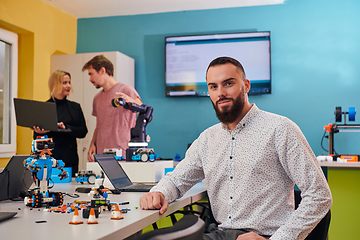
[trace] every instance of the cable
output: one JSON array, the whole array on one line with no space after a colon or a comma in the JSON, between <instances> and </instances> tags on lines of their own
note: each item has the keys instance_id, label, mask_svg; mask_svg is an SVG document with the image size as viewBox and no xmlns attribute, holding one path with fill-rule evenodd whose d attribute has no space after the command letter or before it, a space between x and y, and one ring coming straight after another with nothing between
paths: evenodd
<instances>
[{"instance_id":1,"label":"cable","mask_svg":"<svg viewBox=\"0 0 360 240\"><path fill-rule=\"evenodd\" d=\"M322 138L321 141L321 147L324 151L329 152L329 150L325 149L323 146L323 141L325 137L326 133L326 132L325 130ZM333 148L334 154L334 155L338 155L335 149L336 148Z\"/></svg>"},{"instance_id":2,"label":"cable","mask_svg":"<svg viewBox=\"0 0 360 240\"><path fill-rule=\"evenodd\" d=\"M325 137L326 133L326 132L325 130L321 140L321 146L324 151L329 152L329 150L325 149L323 146L323 141Z\"/></svg>"},{"instance_id":3,"label":"cable","mask_svg":"<svg viewBox=\"0 0 360 240\"><path fill-rule=\"evenodd\" d=\"M74 193L73 194L67 193L61 193L64 195L74 198L79 198L80 196L78 194Z\"/></svg>"}]
</instances>

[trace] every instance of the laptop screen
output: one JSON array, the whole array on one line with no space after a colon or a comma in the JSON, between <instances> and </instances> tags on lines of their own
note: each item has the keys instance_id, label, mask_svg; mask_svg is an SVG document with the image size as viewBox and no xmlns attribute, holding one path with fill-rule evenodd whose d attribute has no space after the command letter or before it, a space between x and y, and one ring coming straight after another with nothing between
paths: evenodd
<instances>
[{"instance_id":1,"label":"laptop screen","mask_svg":"<svg viewBox=\"0 0 360 240\"><path fill-rule=\"evenodd\" d=\"M38 126L46 130L65 132L71 132L71 129L59 129L57 123L57 115L56 104L53 102L43 102L31 100L24 99L14 98L15 113L17 125L20 126L32 128L34 126Z\"/></svg>"},{"instance_id":2,"label":"laptop screen","mask_svg":"<svg viewBox=\"0 0 360 240\"><path fill-rule=\"evenodd\" d=\"M33 182L32 174L29 170L24 167L24 159L30 156L24 155L15 155L10 159L3 172L0 173L0 200L13 199L17 199L22 191L27 192Z\"/></svg>"},{"instance_id":3,"label":"laptop screen","mask_svg":"<svg viewBox=\"0 0 360 240\"><path fill-rule=\"evenodd\" d=\"M112 154L96 154L98 155L94 155L94 157L99 164L110 181L113 185L115 189L117 189L132 185L132 183L121 166Z\"/></svg>"},{"instance_id":4,"label":"laptop screen","mask_svg":"<svg viewBox=\"0 0 360 240\"><path fill-rule=\"evenodd\" d=\"M32 128L34 126L38 126L46 130L56 131L58 129L57 122L56 108L56 104L51 102L42 102L24 99L14 98L15 111L17 124L19 126L28 127Z\"/></svg>"}]
</instances>

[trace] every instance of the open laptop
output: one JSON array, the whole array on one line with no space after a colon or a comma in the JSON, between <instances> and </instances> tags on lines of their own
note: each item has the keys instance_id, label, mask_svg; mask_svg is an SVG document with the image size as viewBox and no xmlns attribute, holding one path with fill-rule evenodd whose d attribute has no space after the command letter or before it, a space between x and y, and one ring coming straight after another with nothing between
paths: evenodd
<instances>
[{"instance_id":1,"label":"open laptop","mask_svg":"<svg viewBox=\"0 0 360 240\"><path fill-rule=\"evenodd\" d=\"M18 212L0 212L0 222L11 218L15 216L17 213Z\"/></svg>"},{"instance_id":2,"label":"open laptop","mask_svg":"<svg viewBox=\"0 0 360 240\"><path fill-rule=\"evenodd\" d=\"M47 130L58 132L67 132L72 131L69 129L63 129L59 128L57 124L58 122L57 117L56 104L53 102L43 102L31 100L24 99L14 98L15 113L16 117L17 125L20 126L32 128L34 126L38 126L42 129Z\"/></svg>"},{"instance_id":3,"label":"open laptop","mask_svg":"<svg viewBox=\"0 0 360 240\"><path fill-rule=\"evenodd\" d=\"M97 161L104 172L115 189L119 190L123 192L147 192L155 185L153 184L133 184L121 166L115 158L113 154L96 154L98 155L94 155L95 160Z\"/></svg>"},{"instance_id":4,"label":"open laptop","mask_svg":"<svg viewBox=\"0 0 360 240\"><path fill-rule=\"evenodd\" d=\"M24 167L24 160L30 156L24 155L15 155L10 159L8 163L4 169L0 174L0 200L4 200L8 199L15 200L22 200L19 196L21 192L26 192L31 186L33 182L32 174L29 170Z\"/></svg>"}]
</instances>

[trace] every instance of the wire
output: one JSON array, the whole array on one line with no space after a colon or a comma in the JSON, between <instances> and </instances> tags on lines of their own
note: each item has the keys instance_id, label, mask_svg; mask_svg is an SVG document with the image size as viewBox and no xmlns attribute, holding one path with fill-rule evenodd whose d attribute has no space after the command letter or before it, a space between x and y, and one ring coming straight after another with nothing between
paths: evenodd
<instances>
[{"instance_id":1,"label":"wire","mask_svg":"<svg viewBox=\"0 0 360 240\"><path fill-rule=\"evenodd\" d=\"M343 114L341 113L337 115L335 115L335 122L337 118ZM343 120L339 121L342 122L342 121Z\"/></svg>"},{"instance_id":2,"label":"wire","mask_svg":"<svg viewBox=\"0 0 360 240\"><path fill-rule=\"evenodd\" d=\"M325 137L326 133L326 132L325 130L321 140L321 146L324 151L329 152L329 150L325 149L323 146L323 141Z\"/></svg>"},{"instance_id":3,"label":"wire","mask_svg":"<svg viewBox=\"0 0 360 240\"><path fill-rule=\"evenodd\" d=\"M81 197L77 194L76 193L72 194L66 193L61 193L64 195L74 198L78 198Z\"/></svg>"},{"instance_id":4,"label":"wire","mask_svg":"<svg viewBox=\"0 0 360 240\"><path fill-rule=\"evenodd\" d=\"M336 151L334 147L333 151L334 149L334 155L339 155Z\"/></svg>"},{"instance_id":5,"label":"wire","mask_svg":"<svg viewBox=\"0 0 360 240\"><path fill-rule=\"evenodd\" d=\"M325 137L326 133L326 132L325 130L322 138L321 141L321 146L324 151L329 152L329 150L325 149L323 146L323 141ZM335 149L336 148L333 148L334 154L334 155L338 155Z\"/></svg>"},{"instance_id":6,"label":"wire","mask_svg":"<svg viewBox=\"0 0 360 240\"><path fill-rule=\"evenodd\" d=\"M149 121L147 122L150 123L153 119L153 113L150 117Z\"/></svg>"}]
</instances>

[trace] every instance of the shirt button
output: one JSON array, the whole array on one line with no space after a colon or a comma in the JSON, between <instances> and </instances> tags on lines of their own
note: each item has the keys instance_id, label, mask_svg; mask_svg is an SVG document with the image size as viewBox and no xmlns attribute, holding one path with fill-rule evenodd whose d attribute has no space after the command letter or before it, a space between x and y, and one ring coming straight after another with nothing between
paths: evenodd
<instances>
[{"instance_id":1,"label":"shirt button","mask_svg":"<svg viewBox=\"0 0 360 240\"><path fill-rule=\"evenodd\" d=\"M230 197L230 199L233 199L233 197Z\"/></svg>"},{"instance_id":2,"label":"shirt button","mask_svg":"<svg viewBox=\"0 0 360 240\"><path fill-rule=\"evenodd\" d=\"M232 156L230 156L230 159L232 159Z\"/></svg>"},{"instance_id":3,"label":"shirt button","mask_svg":"<svg viewBox=\"0 0 360 240\"><path fill-rule=\"evenodd\" d=\"M233 138L232 136L232 140L235 140L234 136Z\"/></svg>"},{"instance_id":4,"label":"shirt button","mask_svg":"<svg viewBox=\"0 0 360 240\"><path fill-rule=\"evenodd\" d=\"M245 124L243 124L243 127L245 127Z\"/></svg>"},{"instance_id":5,"label":"shirt button","mask_svg":"<svg viewBox=\"0 0 360 240\"><path fill-rule=\"evenodd\" d=\"M230 176L230 179L233 179L233 176Z\"/></svg>"},{"instance_id":6,"label":"shirt button","mask_svg":"<svg viewBox=\"0 0 360 240\"><path fill-rule=\"evenodd\" d=\"M229 216L229 219L231 219L231 216Z\"/></svg>"}]
</instances>

